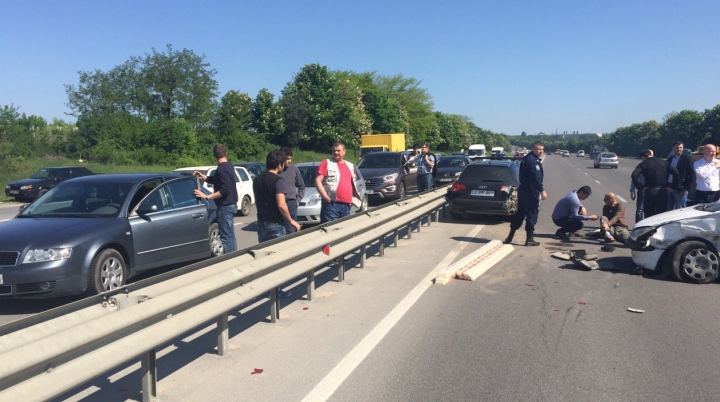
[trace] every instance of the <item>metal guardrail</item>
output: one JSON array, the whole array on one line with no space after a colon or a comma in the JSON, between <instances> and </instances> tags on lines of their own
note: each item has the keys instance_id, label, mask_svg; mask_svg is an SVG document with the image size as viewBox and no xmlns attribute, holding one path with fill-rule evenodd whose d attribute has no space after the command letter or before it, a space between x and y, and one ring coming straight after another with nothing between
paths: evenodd
<instances>
[{"instance_id":1,"label":"metal guardrail","mask_svg":"<svg viewBox=\"0 0 720 402\"><path fill-rule=\"evenodd\" d=\"M401 228L407 228L407 238L422 226L423 218L429 226L433 218L437 222L439 212L445 213L444 186L316 228L252 247L245 253L237 252L188 267L168 278L151 278L149 287L141 283L123 288L114 293L82 302L71 312L62 315L56 312L17 325L0 338L0 401L31 401L52 399L138 357L141 361L143 401L149 401L156 396L156 348L208 322L217 321L218 355L226 355L228 348L228 312L269 293L271 302L271 322L279 320L278 286L305 275L307 286L307 299L312 302L315 285L315 270L326 266L335 259L338 263L338 282L344 281L345 256L360 250L360 264L363 269L368 245L378 242L379 255L383 255L387 236L392 235L396 248Z\"/></svg>"}]
</instances>

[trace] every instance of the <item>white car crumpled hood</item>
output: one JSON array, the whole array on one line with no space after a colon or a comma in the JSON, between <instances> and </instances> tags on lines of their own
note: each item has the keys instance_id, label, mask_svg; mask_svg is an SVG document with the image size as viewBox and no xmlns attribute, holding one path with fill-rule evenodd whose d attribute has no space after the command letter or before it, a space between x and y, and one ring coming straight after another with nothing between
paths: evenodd
<instances>
[{"instance_id":1,"label":"white car crumpled hood","mask_svg":"<svg viewBox=\"0 0 720 402\"><path fill-rule=\"evenodd\" d=\"M656 227L658 224L657 230L648 240L648 245L661 249L666 249L671 246L684 239L691 238L696 238L703 239L714 245L716 249L720 248L720 234L718 230L720 227L720 212L712 212L696 210L692 208L684 208L684 209L669 212L657 215L642 221L635 227Z\"/></svg>"}]
</instances>

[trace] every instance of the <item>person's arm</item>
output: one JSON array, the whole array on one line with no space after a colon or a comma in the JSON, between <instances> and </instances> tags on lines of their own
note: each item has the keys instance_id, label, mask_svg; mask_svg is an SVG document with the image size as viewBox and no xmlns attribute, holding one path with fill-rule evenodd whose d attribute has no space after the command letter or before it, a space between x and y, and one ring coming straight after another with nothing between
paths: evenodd
<instances>
[{"instance_id":1,"label":"person's arm","mask_svg":"<svg viewBox=\"0 0 720 402\"><path fill-rule=\"evenodd\" d=\"M287 187L284 180L282 178L275 183L276 200L279 211L285 220L297 230L295 231L300 231L301 229L300 225L295 221L292 218L289 212L286 201L285 194Z\"/></svg>"},{"instance_id":2,"label":"person's arm","mask_svg":"<svg viewBox=\"0 0 720 402\"><path fill-rule=\"evenodd\" d=\"M608 226L612 226L619 221L620 216L623 216L625 213L625 206L622 204L618 204L618 207L616 212L613 217L609 217L608 224Z\"/></svg>"},{"instance_id":3,"label":"person's arm","mask_svg":"<svg viewBox=\"0 0 720 402\"><path fill-rule=\"evenodd\" d=\"M571 209L571 214L570 218L572 219L581 220L587 220L588 218L582 214L583 206L579 200L580 199L572 199L571 202L570 211Z\"/></svg>"},{"instance_id":4,"label":"person's arm","mask_svg":"<svg viewBox=\"0 0 720 402\"><path fill-rule=\"evenodd\" d=\"M694 167L694 162L690 156L686 156L686 170L687 180L683 184L682 192L688 191L694 187L696 182L696 173Z\"/></svg>"},{"instance_id":5,"label":"person's arm","mask_svg":"<svg viewBox=\"0 0 720 402\"><path fill-rule=\"evenodd\" d=\"M675 178L674 181L678 181L679 176L679 172L677 168L668 163L668 174L671 175Z\"/></svg>"},{"instance_id":6,"label":"person's arm","mask_svg":"<svg viewBox=\"0 0 720 402\"><path fill-rule=\"evenodd\" d=\"M295 179L295 186L297 190L298 203L303 199L305 192L305 184L300 171L296 166L295 169L296 174Z\"/></svg>"},{"instance_id":7,"label":"person's arm","mask_svg":"<svg viewBox=\"0 0 720 402\"><path fill-rule=\"evenodd\" d=\"M641 168L642 163L641 163L636 166L636 167L631 174L632 183L633 183L635 187L638 191L642 191L644 186L643 186L641 182L640 184L639 177L642 173L642 166Z\"/></svg>"}]
</instances>

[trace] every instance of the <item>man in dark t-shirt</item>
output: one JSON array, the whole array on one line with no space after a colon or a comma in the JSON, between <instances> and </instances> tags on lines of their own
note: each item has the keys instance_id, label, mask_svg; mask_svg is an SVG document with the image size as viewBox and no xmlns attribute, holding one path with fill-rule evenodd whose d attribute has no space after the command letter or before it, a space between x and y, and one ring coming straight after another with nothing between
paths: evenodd
<instances>
[{"instance_id":1,"label":"man in dark t-shirt","mask_svg":"<svg viewBox=\"0 0 720 402\"><path fill-rule=\"evenodd\" d=\"M258 241L261 242L287 235L285 221L297 231L301 230L300 226L291 216L288 209L285 196L288 188L285 180L277 174L283 170L286 159L285 154L279 150L273 150L267 155L266 162L267 170L256 177L253 181L253 188L256 204L258 224Z\"/></svg>"},{"instance_id":2,"label":"man in dark t-shirt","mask_svg":"<svg viewBox=\"0 0 720 402\"><path fill-rule=\"evenodd\" d=\"M237 245L234 230L234 217L237 212L238 195L236 186L237 178L234 167L227 159L227 150L225 146L221 144L217 144L213 149L213 154L218 164L218 166L214 176L208 176L198 171L194 171L193 175L197 176L201 179L212 185L215 191L212 194L206 195L201 191L197 189L194 192L196 197L215 201L217 208L217 212L218 228L221 241L223 245L223 254L229 253L237 250Z\"/></svg>"}]
</instances>

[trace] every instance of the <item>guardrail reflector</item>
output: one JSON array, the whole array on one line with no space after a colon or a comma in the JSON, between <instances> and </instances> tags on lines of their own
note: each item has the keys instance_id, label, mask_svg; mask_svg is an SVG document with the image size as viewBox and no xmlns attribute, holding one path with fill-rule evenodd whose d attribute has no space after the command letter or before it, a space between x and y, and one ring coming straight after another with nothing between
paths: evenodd
<instances>
[{"instance_id":1,"label":"guardrail reflector","mask_svg":"<svg viewBox=\"0 0 720 402\"><path fill-rule=\"evenodd\" d=\"M322 252L327 255L331 254L330 253L330 247L331 246L327 245L323 247Z\"/></svg>"}]
</instances>

